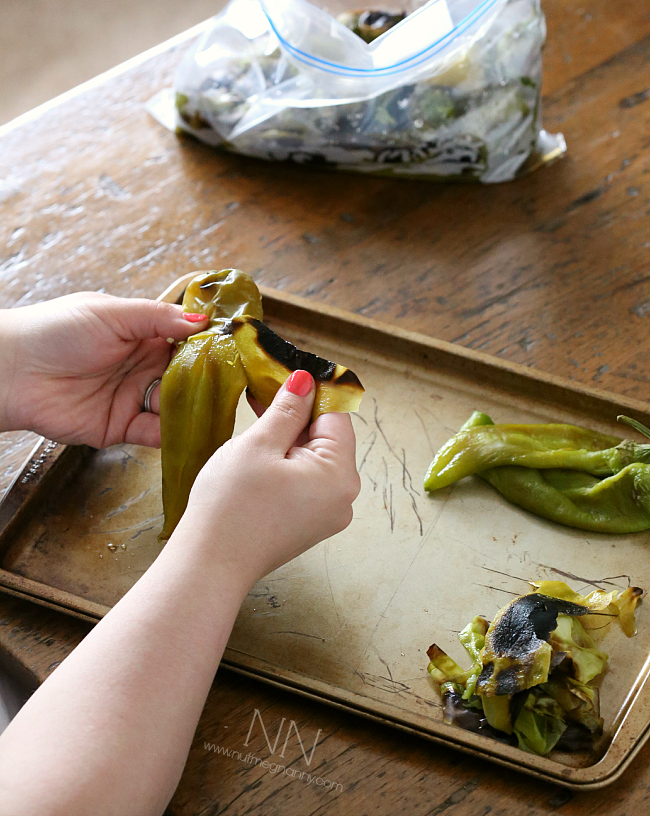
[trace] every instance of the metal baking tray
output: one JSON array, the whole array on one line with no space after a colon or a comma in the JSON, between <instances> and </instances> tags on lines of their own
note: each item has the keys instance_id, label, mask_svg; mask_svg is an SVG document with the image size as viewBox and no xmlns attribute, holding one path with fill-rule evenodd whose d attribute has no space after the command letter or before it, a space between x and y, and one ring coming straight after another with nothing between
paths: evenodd
<instances>
[{"instance_id":1,"label":"metal baking tray","mask_svg":"<svg viewBox=\"0 0 650 816\"><path fill-rule=\"evenodd\" d=\"M553 754L545 759L443 723L440 701L427 674L426 648L434 641L464 665L469 663L456 635L476 613L489 618L511 598L528 590L526 580L565 579L576 589L650 587L650 533L613 536L581 532L543 521L510 505L479 479L469 479L430 497L422 491L422 478L433 454L476 408L487 412L497 421L567 421L621 435L614 418L624 412L650 425L650 410L645 404L590 389L472 351L276 291L262 289L266 320L276 331L299 346L351 367L367 389L359 414L353 415L362 488L350 528L262 579L246 597L226 650L224 664L235 670L421 736L565 786L582 789L604 786L618 778L650 734L650 624L643 604L638 612L639 634L629 641L614 626L602 645L610 655L610 669L601 687L601 710L607 734L592 755ZM109 610L156 558L162 518L159 451L126 445L101 451L40 441L0 505L0 590L94 622ZM178 301L191 274L173 283L159 299ZM236 434L255 419L245 402L239 408Z\"/></svg>"}]
</instances>

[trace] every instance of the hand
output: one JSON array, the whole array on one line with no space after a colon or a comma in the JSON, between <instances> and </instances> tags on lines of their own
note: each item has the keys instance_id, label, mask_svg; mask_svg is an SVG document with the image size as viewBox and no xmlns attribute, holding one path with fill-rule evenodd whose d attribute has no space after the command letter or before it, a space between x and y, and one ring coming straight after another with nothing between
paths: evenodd
<instances>
[{"instance_id":1,"label":"hand","mask_svg":"<svg viewBox=\"0 0 650 816\"><path fill-rule=\"evenodd\" d=\"M1 311L0 316L0 430L32 429L50 439L70 444L86 444L99 448L122 442L141 444L156 447L160 445L160 425L157 413L142 412L143 394L151 382L162 375L170 360L173 348L165 339L181 340L206 327L207 320L189 323L180 306L143 299L124 299L98 293L78 293L33 306ZM157 389L152 398L152 410L158 411Z\"/></svg>"},{"instance_id":2,"label":"hand","mask_svg":"<svg viewBox=\"0 0 650 816\"><path fill-rule=\"evenodd\" d=\"M315 395L314 380L308 372L298 371L291 376L278 392L271 406L250 429L223 445L206 464L195 481L185 513L166 547L174 546L174 538L185 547L188 541L203 542L214 550L221 564L248 588L257 580L322 540L342 531L352 520L352 503L360 491L360 480L355 463L355 438L349 414L329 413L319 416L307 429Z\"/></svg>"}]
</instances>

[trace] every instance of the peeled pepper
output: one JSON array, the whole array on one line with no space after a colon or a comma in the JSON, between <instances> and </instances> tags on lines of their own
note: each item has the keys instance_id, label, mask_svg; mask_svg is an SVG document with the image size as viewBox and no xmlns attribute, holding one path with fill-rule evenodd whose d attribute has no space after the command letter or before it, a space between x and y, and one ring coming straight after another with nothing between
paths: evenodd
<instances>
[{"instance_id":1,"label":"peeled pepper","mask_svg":"<svg viewBox=\"0 0 650 816\"><path fill-rule=\"evenodd\" d=\"M181 343L162 379L160 398L161 444L164 522L160 540L168 539L185 510L191 488L198 473L213 453L233 435L237 404L246 385L261 404L268 407L279 388L293 370L306 369L312 374L316 382L316 395L311 419L329 411L352 411L358 408L364 390L356 375L348 369L307 352L301 351L277 335L262 323L263 313L260 293L251 277L237 269L200 273L188 286L182 299L185 312L206 314L210 321L208 328Z\"/></svg>"},{"instance_id":2,"label":"peeled pepper","mask_svg":"<svg viewBox=\"0 0 650 816\"><path fill-rule=\"evenodd\" d=\"M426 490L436 489L471 473L475 473L497 489L507 500L534 514L571 527L602 533L629 533L650 529L650 465L646 464L650 446L610 437L573 426L561 425L496 426L486 414L475 412L458 434L445 445L434 459L425 483ZM474 447L467 452L460 443L474 430L481 431L500 428L498 435L478 435L472 436ZM586 445L578 450L552 446L571 442ZM594 474L597 453L606 479ZM646 433L646 428L635 421L620 417L642 433ZM534 433L508 432L512 428L533 429ZM483 440L492 450L482 451L476 440ZM631 456L641 460L624 465L625 458ZM539 441L547 450L530 450ZM524 466L525 462L538 461L537 467ZM599 451L592 448L598 444L609 445ZM443 485L438 484L438 472L443 474ZM485 466L487 462L495 463L496 467Z\"/></svg>"}]
</instances>

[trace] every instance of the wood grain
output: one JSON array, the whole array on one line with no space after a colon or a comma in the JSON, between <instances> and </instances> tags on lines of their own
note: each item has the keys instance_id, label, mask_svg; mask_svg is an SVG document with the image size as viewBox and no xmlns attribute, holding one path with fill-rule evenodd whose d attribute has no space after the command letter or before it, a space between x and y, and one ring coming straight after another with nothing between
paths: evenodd
<instances>
[{"instance_id":1,"label":"wood grain","mask_svg":"<svg viewBox=\"0 0 650 816\"><path fill-rule=\"evenodd\" d=\"M650 11L646 3L614 4L599 0L545 2L549 34L545 68L545 117L547 129L564 131L570 151L563 161L515 183L492 187L439 187L423 183L329 174L224 155L165 131L147 115L142 103L167 84L183 49L179 44L0 134L0 290L4 306L20 305L85 288L152 297L178 275L190 269L236 265L253 273L258 282L633 397L647 399L650 301L649 235ZM202 718L184 775L170 809L175 814L288 814L391 813L497 816L506 814L590 816L646 813L650 787L647 746L621 781L600 792L574 795L393 732L221 671ZM11 598L0 598L0 647L36 681L42 681L85 634L87 626ZM205 750L204 742L241 749L256 708L275 734L282 720L296 722L303 737L319 735L312 767L344 788L337 793ZM5 486L33 443L23 434L0 438L0 489ZM263 758L270 756L258 731L247 747ZM301 770L307 770L295 740L285 755Z\"/></svg>"}]
</instances>

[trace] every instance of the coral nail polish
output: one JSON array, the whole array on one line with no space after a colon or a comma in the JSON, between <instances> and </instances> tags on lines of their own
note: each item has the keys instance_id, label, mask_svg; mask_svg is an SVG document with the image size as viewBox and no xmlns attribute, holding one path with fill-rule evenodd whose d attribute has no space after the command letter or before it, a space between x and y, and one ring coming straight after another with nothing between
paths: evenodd
<instances>
[{"instance_id":1,"label":"coral nail polish","mask_svg":"<svg viewBox=\"0 0 650 816\"><path fill-rule=\"evenodd\" d=\"M193 323L197 323L204 320L208 317L204 314L192 313L183 313L183 318L189 322Z\"/></svg>"},{"instance_id":2,"label":"coral nail polish","mask_svg":"<svg viewBox=\"0 0 650 816\"><path fill-rule=\"evenodd\" d=\"M302 397L307 396L310 392L312 387L313 379L312 375L308 372L304 370L297 370L291 374L287 381L287 390L291 393Z\"/></svg>"}]
</instances>

